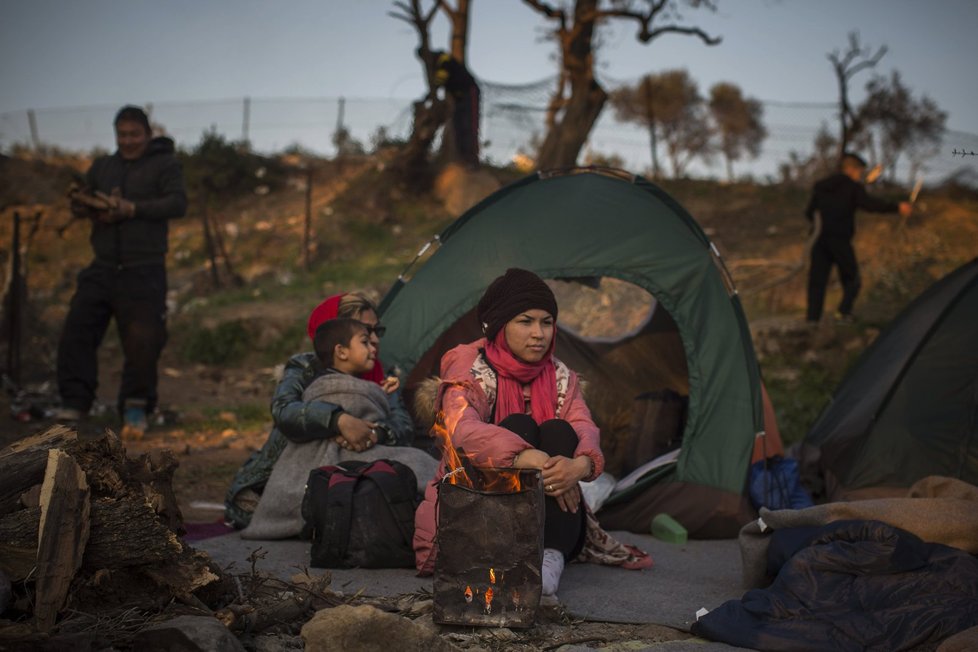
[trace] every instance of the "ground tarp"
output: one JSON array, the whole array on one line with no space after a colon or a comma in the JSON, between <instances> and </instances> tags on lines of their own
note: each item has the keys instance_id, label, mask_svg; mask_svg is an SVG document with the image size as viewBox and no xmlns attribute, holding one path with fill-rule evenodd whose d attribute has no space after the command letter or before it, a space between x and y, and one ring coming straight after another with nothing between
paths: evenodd
<instances>
[{"instance_id":1,"label":"ground tarp","mask_svg":"<svg viewBox=\"0 0 978 652\"><path fill-rule=\"evenodd\" d=\"M571 615L593 621L665 625L688 632L699 608L713 609L728 600L742 595L740 552L737 540L690 541L682 545L668 544L646 536L616 531L615 536L624 542L639 546L652 554L656 564L651 570L635 571L591 564L571 564L565 570L558 593L560 601ZM296 540L274 541L245 541L236 533L226 535L196 542L195 547L206 552L222 567L232 562L239 573L250 567L249 556L259 546L266 555L256 563L258 568L285 580L309 566L309 543ZM361 590L368 596L396 595L432 589L431 578L417 578L413 569L333 569L332 589L352 595Z\"/></svg>"}]
</instances>

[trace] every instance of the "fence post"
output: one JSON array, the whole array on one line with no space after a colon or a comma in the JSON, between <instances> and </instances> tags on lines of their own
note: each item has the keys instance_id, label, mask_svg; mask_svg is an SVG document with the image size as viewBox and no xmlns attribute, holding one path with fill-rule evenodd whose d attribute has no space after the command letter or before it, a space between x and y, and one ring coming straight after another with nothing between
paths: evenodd
<instances>
[{"instance_id":1,"label":"fence post","mask_svg":"<svg viewBox=\"0 0 978 652\"><path fill-rule=\"evenodd\" d=\"M22 280L21 273L20 242L20 231L21 217L19 211L14 211L13 218L12 250L11 257L11 274L9 286L8 344L7 357L7 375L15 385L19 387L20 382L22 306L20 305Z\"/></svg>"},{"instance_id":2,"label":"fence post","mask_svg":"<svg viewBox=\"0 0 978 652\"><path fill-rule=\"evenodd\" d=\"M221 284L217 256L218 258L217 250L211 228L211 224L209 212L209 206L210 192L205 188L203 195L201 218L203 230L205 249L210 262L212 281L215 288L220 288Z\"/></svg>"},{"instance_id":3,"label":"fence post","mask_svg":"<svg viewBox=\"0 0 978 652\"><path fill-rule=\"evenodd\" d=\"M39 150L40 144L35 112L33 109L28 109L27 112L32 146L35 152Z\"/></svg>"},{"instance_id":4,"label":"fence post","mask_svg":"<svg viewBox=\"0 0 978 652\"><path fill-rule=\"evenodd\" d=\"M249 141L250 119L250 108L251 102L250 97L246 96L243 101L243 113L242 136L243 141L247 147Z\"/></svg>"},{"instance_id":5,"label":"fence post","mask_svg":"<svg viewBox=\"0 0 978 652\"><path fill-rule=\"evenodd\" d=\"M302 262L304 270L308 270L310 266L310 248L311 232L312 210L313 169L310 161L307 168L307 176L305 210L305 221L304 223L302 251L303 255Z\"/></svg>"},{"instance_id":6,"label":"fence post","mask_svg":"<svg viewBox=\"0 0 978 652\"><path fill-rule=\"evenodd\" d=\"M344 153L347 141L344 124L345 98L341 97L338 100L338 109L337 124L334 133L333 142L337 149L335 158L338 176L343 174L343 165Z\"/></svg>"}]
</instances>

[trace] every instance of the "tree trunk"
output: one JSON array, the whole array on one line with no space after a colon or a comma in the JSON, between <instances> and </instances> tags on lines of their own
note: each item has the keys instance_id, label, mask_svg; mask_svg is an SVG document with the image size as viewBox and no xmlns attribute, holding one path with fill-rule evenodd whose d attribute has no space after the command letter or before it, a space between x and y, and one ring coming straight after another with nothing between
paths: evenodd
<instances>
[{"instance_id":1,"label":"tree trunk","mask_svg":"<svg viewBox=\"0 0 978 652\"><path fill-rule=\"evenodd\" d=\"M734 179L733 175L732 160L731 156L725 154L726 169L728 182L733 184Z\"/></svg>"},{"instance_id":2,"label":"tree trunk","mask_svg":"<svg viewBox=\"0 0 978 652\"><path fill-rule=\"evenodd\" d=\"M457 0L457 8L450 13L452 29L451 36L451 53L453 57L462 64L466 64L466 55L469 24L469 12L470 0Z\"/></svg>"},{"instance_id":3,"label":"tree trunk","mask_svg":"<svg viewBox=\"0 0 978 652\"><path fill-rule=\"evenodd\" d=\"M571 83L572 93L565 106L562 117L548 133L540 149L538 165L540 169L557 169L575 166L581 150L607 99L607 94L594 79L577 84Z\"/></svg>"},{"instance_id":4,"label":"tree trunk","mask_svg":"<svg viewBox=\"0 0 978 652\"><path fill-rule=\"evenodd\" d=\"M651 156L652 164L653 179L658 180L660 176L660 170L657 151L657 140L656 127L654 122L649 122L647 126L649 131L650 139Z\"/></svg>"},{"instance_id":5,"label":"tree trunk","mask_svg":"<svg viewBox=\"0 0 978 652\"><path fill-rule=\"evenodd\" d=\"M581 150L607 99L607 94L594 77L593 36L598 0L576 0L573 26L569 31L557 33L561 44L562 67L570 88L570 97L562 104L563 112L549 129L539 152L538 165L539 169L574 167Z\"/></svg>"},{"instance_id":6,"label":"tree trunk","mask_svg":"<svg viewBox=\"0 0 978 652\"><path fill-rule=\"evenodd\" d=\"M437 98L414 103L414 122L410 139L392 163L395 175L409 188L419 191L425 190L429 184L429 170L428 154L432 143L441 127L445 124L448 110L446 102Z\"/></svg>"}]
</instances>

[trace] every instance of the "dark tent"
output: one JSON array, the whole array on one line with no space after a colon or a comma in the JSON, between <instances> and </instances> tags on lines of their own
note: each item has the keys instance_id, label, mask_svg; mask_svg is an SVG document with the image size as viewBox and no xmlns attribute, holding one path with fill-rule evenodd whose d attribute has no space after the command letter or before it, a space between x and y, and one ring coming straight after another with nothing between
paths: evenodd
<instances>
[{"instance_id":1,"label":"dark tent","mask_svg":"<svg viewBox=\"0 0 978 652\"><path fill-rule=\"evenodd\" d=\"M661 512L670 513L696 537L731 536L752 514L743 492L756 435L762 432L762 403L758 367L740 301L715 248L689 214L662 190L642 178L613 171L591 169L533 175L499 190L461 216L437 238L437 248L409 280L402 276L384 298L379 309L388 331L383 344L384 360L403 369L407 395L426 377L437 374L440 356L454 345L481 336L473 307L490 281L511 266L531 269L546 279L578 279L589 284L607 277L634 284L655 298L656 309L637 329L619 338L588 339L564 328L558 330L557 355L588 380L587 399L606 442L611 443L609 470L619 475L645 462L641 419L648 397L662 396L666 390L686 399L684 424L676 435L682 442L679 458L645 475L628 490L616 493L598 515L607 527L647 531L652 517Z\"/></svg>"},{"instance_id":2,"label":"dark tent","mask_svg":"<svg viewBox=\"0 0 978 652\"><path fill-rule=\"evenodd\" d=\"M839 386L832 399L805 438L806 457L817 449L830 494L882 487L903 488L928 475L951 476L978 486L978 257L932 285L896 317L865 352Z\"/></svg>"}]
</instances>

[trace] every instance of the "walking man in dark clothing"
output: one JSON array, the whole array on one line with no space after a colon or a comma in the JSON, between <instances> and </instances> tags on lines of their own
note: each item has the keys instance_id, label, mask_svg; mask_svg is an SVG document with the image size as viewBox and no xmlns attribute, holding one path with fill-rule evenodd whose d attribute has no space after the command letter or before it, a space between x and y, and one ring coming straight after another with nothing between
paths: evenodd
<instances>
[{"instance_id":1,"label":"walking man in dark clothing","mask_svg":"<svg viewBox=\"0 0 978 652\"><path fill-rule=\"evenodd\" d=\"M147 428L147 414L154 410L157 400L157 363L166 340L166 301L167 283L165 265L169 219L185 215L187 202L181 167L174 155L174 142L168 137L153 137L147 114L140 107L125 106L116 114L114 125L118 151L95 160L86 175L85 197L72 203L73 212L92 221L90 240L95 260L80 273L58 348L57 377L62 407L56 416L62 420L76 420L87 414L95 398L98 379L96 353L111 320L114 316L125 356L117 405L123 420L122 437L139 439Z\"/></svg>"},{"instance_id":2,"label":"walking man in dark clothing","mask_svg":"<svg viewBox=\"0 0 978 652\"><path fill-rule=\"evenodd\" d=\"M808 285L807 321L814 323L819 321L822 315L825 293L832 266L837 266L843 289L843 296L836 313L837 320L851 321L852 308L861 286L858 265L852 243L855 227L855 211L859 209L879 213L898 212L901 216L908 217L912 209L909 202L891 202L869 195L862 182L867 163L857 155L848 152L843 158L840 172L816 182L805 215L812 222L817 212L821 217L821 232L812 249Z\"/></svg>"}]
</instances>

